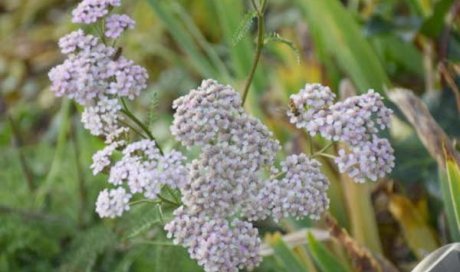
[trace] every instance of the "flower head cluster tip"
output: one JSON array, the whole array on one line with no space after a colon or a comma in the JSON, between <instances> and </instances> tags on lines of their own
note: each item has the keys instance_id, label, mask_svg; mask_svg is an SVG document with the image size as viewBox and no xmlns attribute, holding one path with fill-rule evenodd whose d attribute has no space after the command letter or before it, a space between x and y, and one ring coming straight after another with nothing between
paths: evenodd
<instances>
[{"instance_id":1,"label":"flower head cluster tip","mask_svg":"<svg viewBox=\"0 0 460 272\"><path fill-rule=\"evenodd\" d=\"M347 145L347 149L341 149L336 160L341 172L346 173L358 182L363 182L367 179L376 180L391 172L394 165L393 149L387 140L378 138L377 133L389 126L392 111L384 105L381 95L371 90L362 95L350 97L334 104L335 96L328 87L317 84L308 84L299 93L291 96L291 110L287 112L291 122L299 128L303 128L312 136L319 134L328 140L341 142Z\"/></svg>"}]
</instances>

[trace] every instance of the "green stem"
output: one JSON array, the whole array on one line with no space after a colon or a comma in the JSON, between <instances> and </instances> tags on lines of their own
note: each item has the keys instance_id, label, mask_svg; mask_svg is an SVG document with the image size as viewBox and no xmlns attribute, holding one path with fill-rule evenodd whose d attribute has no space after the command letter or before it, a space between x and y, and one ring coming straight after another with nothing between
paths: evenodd
<instances>
[{"instance_id":1,"label":"green stem","mask_svg":"<svg viewBox=\"0 0 460 272\"><path fill-rule=\"evenodd\" d=\"M328 150L328 149L335 143L331 142L325 146L320 150L314 153L313 156L315 156L321 154L325 154L324 152Z\"/></svg>"},{"instance_id":2,"label":"green stem","mask_svg":"<svg viewBox=\"0 0 460 272\"><path fill-rule=\"evenodd\" d=\"M261 55L262 50L264 46L264 34L265 30L264 21L264 12L266 5L267 0L264 0L259 8L254 1L252 0L252 4L257 13L257 20L258 24L256 52L254 58L252 67L244 88L242 102L243 106L245 104L249 90L257 68Z\"/></svg>"},{"instance_id":3,"label":"green stem","mask_svg":"<svg viewBox=\"0 0 460 272\"><path fill-rule=\"evenodd\" d=\"M336 159L336 157L330 154L324 153L317 153L312 157L318 156L322 156L327 158L334 159L332 160Z\"/></svg>"},{"instance_id":4,"label":"green stem","mask_svg":"<svg viewBox=\"0 0 460 272\"><path fill-rule=\"evenodd\" d=\"M144 203L158 204L160 203L159 201L155 201L147 199L139 199L141 200L136 200L129 203L129 206L131 206Z\"/></svg>"},{"instance_id":5,"label":"green stem","mask_svg":"<svg viewBox=\"0 0 460 272\"><path fill-rule=\"evenodd\" d=\"M145 125L132 113L129 110L124 99L121 99L122 104L123 108L121 111L123 113L128 117L146 133L149 139L154 141L155 143L155 145L159 150L162 155L164 154L162 148L161 148L153 135Z\"/></svg>"},{"instance_id":6,"label":"green stem","mask_svg":"<svg viewBox=\"0 0 460 272\"><path fill-rule=\"evenodd\" d=\"M128 123L123 121L121 121L119 122L128 127L138 135L143 138L148 138L137 129Z\"/></svg>"}]
</instances>

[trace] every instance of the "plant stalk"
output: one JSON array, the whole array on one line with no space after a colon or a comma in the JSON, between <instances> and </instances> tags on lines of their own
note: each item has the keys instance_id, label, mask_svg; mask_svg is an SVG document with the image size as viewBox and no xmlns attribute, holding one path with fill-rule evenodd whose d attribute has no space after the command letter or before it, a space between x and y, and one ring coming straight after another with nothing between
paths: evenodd
<instances>
[{"instance_id":1,"label":"plant stalk","mask_svg":"<svg viewBox=\"0 0 460 272\"><path fill-rule=\"evenodd\" d=\"M259 8L255 3L254 0L252 0L252 4L257 13L257 20L258 24L257 35L257 39L256 52L254 57L252 66L244 88L243 93L242 104L244 105L247 99L247 96L259 62L264 44L264 34L265 30L264 19L264 12L266 5L267 1L264 0Z\"/></svg>"}]
</instances>

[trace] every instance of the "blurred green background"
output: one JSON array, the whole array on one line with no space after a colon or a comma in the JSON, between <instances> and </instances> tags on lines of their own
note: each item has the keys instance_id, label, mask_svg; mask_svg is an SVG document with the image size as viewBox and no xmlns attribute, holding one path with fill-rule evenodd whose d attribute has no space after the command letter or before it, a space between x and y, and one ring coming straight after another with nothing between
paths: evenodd
<instances>
[{"instance_id":1,"label":"blurred green background","mask_svg":"<svg viewBox=\"0 0 460 272\"><path fill-rule=\"evenodd\" d=\"M163 218L148 204L138 205L120 219L100 220L93 211L97 192L106 186L105 176L93 177L89 169L92 154L103 147L103 141L90 135L80 124L80 108L67 100L56 98L49 88L47 73L51 67L64 60L57 47L58 38L77 28L70 21L71 11L78 1L62 0L0 0L0 271L201 271L182 248L171 246L162 229ZM247 103L247 110L261 119L273 131L284 147L283 155L307 149L308 141L302 133L290 125L285 115L290 94L297 92L307 82L321 82L337 92L351 90L361 93L371 88L384 94L396 86L410 89L422 99L455 146L460 138L460 93L458 87L460 68L459 2L451 0L269 0L266 15L266 43ZM323 241L303 235L296 247L279 236L301 231L307 228L323 229L332 226L323 220L318 222L286 220L278 224L267 222L256 223L267 241L275 249L255 271L380 271L409 271L425 254L446 243L460 241L459 228L448 202L454 202L445 187L455 181L448 169L428 152L429 144L420 139L397 106L386 101L396 112L392 128L388 134L396 150L397 164L392 176L375 184L356 185L339 175L331 162L323 161L324 169L331 181L331 214L350 235L356 244L352 246L339 239ZM256 20L252 19L250 0L135 0L124 1L122 9L137 21L136 28L122 37L123 54L148 68L150 86L130 107L144 120L162 145L168 149L179 146L170 136L169 127L172 120L171 101L196 86L205 78L213 78L241 90L251 67L255 48ZM378 264L369 270L359 267L367 262ZM359 251L365 248L371 253L360 259ZM321 140L313 139L316 145L321 145Z\"/></svg>"}]
</instances>

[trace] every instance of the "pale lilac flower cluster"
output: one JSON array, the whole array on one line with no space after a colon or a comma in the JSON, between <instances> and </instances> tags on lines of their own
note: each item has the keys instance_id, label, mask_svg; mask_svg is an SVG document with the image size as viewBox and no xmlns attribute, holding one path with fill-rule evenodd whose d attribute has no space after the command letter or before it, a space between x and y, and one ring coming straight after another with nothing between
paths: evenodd
<instances>
[{"instance_id":1,"label":"pale lilac flower cluster","mask_svg":"<svg viewBox=\"0 0 460 272\"><path fill-rule=\"evenodd\" d=\"M59 41L60 51L68 57L64 63L53 68L49 73L49 77L52 83L51 88L57 96L65 96L84 106L84 110L82 114L82 123L93 135L104 136L107 144L105 148L94 154L91 168L95 175L104 171L109 173L109 182L116 188L103 190L98 197L96 205L96 212L102 217L114 217L119 216L125 211L129 209L129 201L134 194L143 194L146 198L154 199L165 184L173 188L180 188L187 183L188 171L185 165L185 157L175 150L162 155L153 141L144 140L129 144L122 138L129 129L121 124L122 120L120 98L135 99L147 85L148 74L144 68L121 56L121 51L106 45L102 40L79 29L63 37ZM73 22L87 24L98 23L105 20L105 35L110 38L118 38L124 30L134 27L134 21L126 15L109 15L112 8L122 5L120 0L83 0L73 12ZM121 151L121 159L115 162L112 158L117 151Z\"/></svg>"},{"instance_id":2,"label":"pale lilac flower cluster","mask_svg":"<svg viewBox=\"0 0 460 272\"><path fill-rule=\"evenodd\" d=\"M291 96L291 109L288 113L291 122L299 128L304 128L312 136L319 134L326 139L345 143L348 147L339 151L339 156L336 160L340 171L347 174L358 182L364 182L366 178L374 181L390 172L394 165L393 149L387 140L378 138L377 133L389 126L392 111L384 105L381 95L371 90L365 94L348 98L342 101L333 104L335 96L328 87L317 84L308 84L299 93Z\"/></svg>"},{"instance_id":3,"label":"pale lilac flower cluster","mask_svg":"<svg viewBox=\"0 0 460 272\"><path fill-rule=\"evenodd\" d=\"M96 204L96 212L102 217L107 217L112 218L123 215L122 213L129 210L129 200L131 199L131 195L123 188L120 187L115 189L105 189L101 191L98 197Z\"/></svg>"},{"instance_id":4,"label":"pale lilac flower cluster","mask_svg":"<svg viewBox=\"0 0 460 272\"><path fill-rule=\"evenodd\" d=\"M374 136L372 140L364 142L360 145L351 147L351 152L347 152L343 149L339 150L339 155L336 160L340 172L348 173L349 176L358 182L365 182L366 178L375 181L386 176L387 173L390 173L395 165L394 160L393 150L388 140Z\"/></svg>"},{"instance_id":5,"label":"pale lilac flower cluster","mask_svg":"<svg viewBox=\"0 0 460 272\"><path fill-rule=\"evenodd\" d=\"M140 140L140 141L129 144L122 149L122 158L112 165L111 157L114 152L124 142L114 143L93 155L93 164L91 165L94 175L106 169L110 168L109 183L125 190L124 187L128 188L128 196L124 195L124 199L130 199L133 194L138 193L143 194L146 199L155 199L163 186L166 185L172 188L182 188L188 181L188 171L185 165L185 158L180 152L172 151L163 155L156 146L154 141L150 140ZM100 193L97 202L97 211L101 217L113 217L121 215L120 211L117 206L109 204L115 200L107 198L107 193L104 191Z\"/></svg>"},{"instance_id":6,"label":"pale lilac flower cluster","mask_svg":"<svg viewBox=\"0 0 460 272\"><path fill-rule=\"evenodd\" d=\"M173 135L187 147L196 146L201 147L201 155L190 163L188 183L181 189L183 206L176 210L174 220L164 227L173 241L187 247L191 256L208 271L238 271L238 269L251 269L259 263L258 249L260 244L256 229L252 227L251 221L260 220L272 216L277 220L289 216L300 217L309 216L315 219L327 209L329 203L326 193L328 181L320 171L320 163L303 155L291 155L281 165L281 172L274 167L275 156L280 148L278 141L274 140L271 132L258 120L246 114L242 107L240 95L232 87L222 85L212 80L205 80L199 88L176 100L173 105L176 111L171 129ZM264 178L265 169L271 169L273 176L268 179Z\"/></svg>"},{"instance_id":7,"label":"pale lilac flower cluster","mask_svg":"<svg viewBox=\"0 0 460 272\"><path fill-rule=\"evenodd\" d=\"M236 272L240 269L252 270L260 263L261 257L258 252L261 243L257 229L253 227L251 223L235 219L230 222L222 218L209 217L201 213L193 213L182 206L174 211L175 218L165 226L169 238L173 238L174 243L183 245L187 248L190 256L194 259L208 272Z\"/></svg>"},{"instance_id":8,"label":"pale lilac flower cluster","mask_svg":"<svg viewBox=\"0 0 460 272\"><path fill-rule=\"evenodd\" d=\"M320 169L321 164L316 160L309 158L304 154L288 156L285 161L281 162L281 173L285 176L280 179L272 179L268 181L267 185L262 188L257 197L252 200L253 204L250 208L245 210L245 215L253 220L259 220L264 219L268 216L272 216L276 221L289 216L299 218L308 216L312 219L319 219L320 215L329 207L329 200L327 196L327 190L329 186L329 182Z\"/></svg>"},{"instance_id":9,"label":"pale lilac flower cluster","mask_svg":"<svg viewBox=\"0 0 460 272\"><path fill-rule=\"evenodd\" d=\"M95 23L102 18L106 16L109 12L111 8L116 7L121 5L121 0L83 0L72 12L72 22L77 23L87 24L91 24Z\"/></svg>"},{"instance_id":10,"label":"pale lilac flower cluster","mask_svg":"<svg viewBox=\"0 0 460 272\"><path fill-rule=\"evenodd\" d=\"M134 28L135 24L135 21L128 16L123 14L122 15L116 14L109 16L106 21L106 28L105 35L109 38L117 39L126 29L130 29Z\"/></svg>"}]
</instances>

